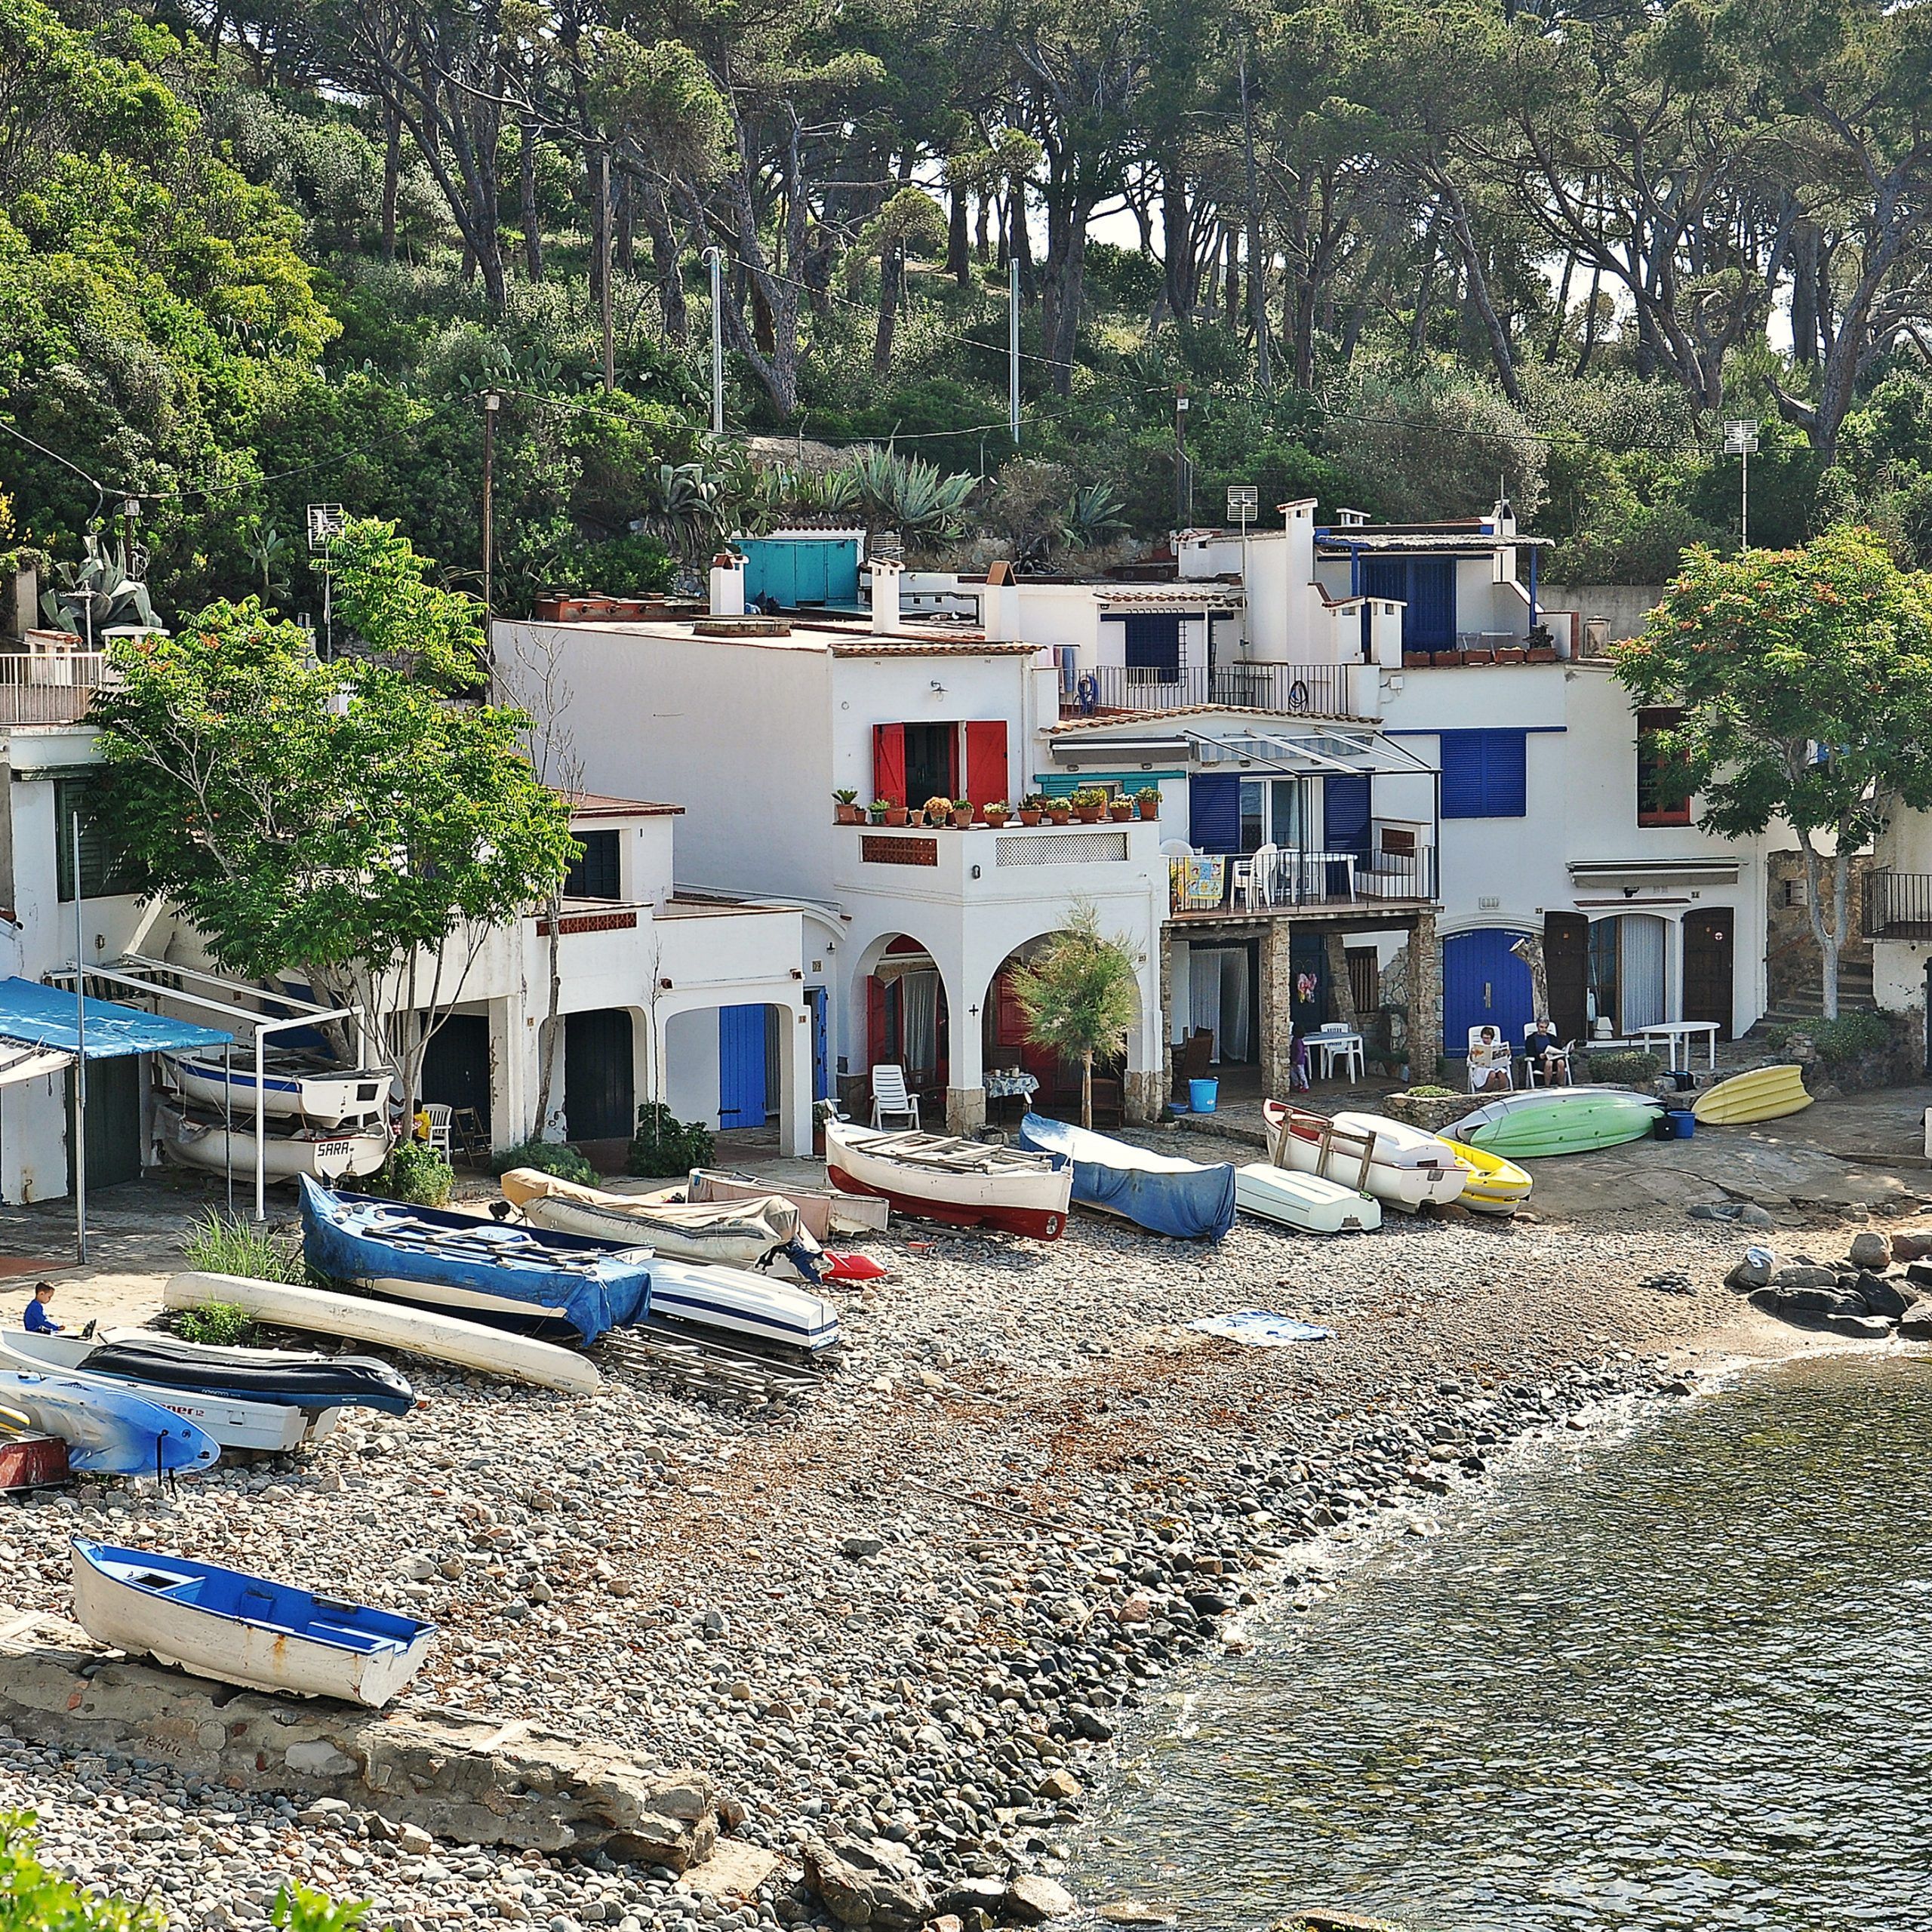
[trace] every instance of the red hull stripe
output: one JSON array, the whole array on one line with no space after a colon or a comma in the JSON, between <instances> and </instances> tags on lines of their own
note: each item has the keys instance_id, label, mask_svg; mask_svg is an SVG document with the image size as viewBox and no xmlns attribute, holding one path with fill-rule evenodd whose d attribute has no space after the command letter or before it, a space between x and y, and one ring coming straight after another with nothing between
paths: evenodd
<instances>
[{"instance_id":1,"label":"red hull stripe","mask_svg":"<svg viewBox=\"0 0 1932 1932\"><path fill-rule=\"evenodd\" d=\"M1062 1232L1067 1217L1059 1210L990 1206L983 1208L967 1208L878 1188L857 1180L835 1165L828 1164L828 1177L839 1191L886 1199L895 1210L908 1216L964 1226L983 1226L1043 1241L1057 1239Z\"/></svg>"}]
</instances>

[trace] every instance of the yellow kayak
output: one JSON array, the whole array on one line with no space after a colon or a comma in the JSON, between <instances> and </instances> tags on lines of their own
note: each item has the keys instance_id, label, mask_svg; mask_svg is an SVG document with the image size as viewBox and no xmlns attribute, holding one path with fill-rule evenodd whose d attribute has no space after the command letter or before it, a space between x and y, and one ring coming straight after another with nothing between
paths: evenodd
<instances>
[{"instance_id":1,"label":"yellow kayak","mask_svg":"<svg viewBox=\"0 0 1932 1932\"><path fill-rule=\"evenodd\" d=\"M1520 1166L1481 1148L1450 1140L1447 1143L1468 1174L1460 1201L1475 1211L1508 1214L1527 1199L1533 1184L1531 1175Z\"/></svg>"},{"instance_id":2,"label":"yellow kayak","mask_svg":"<svg viewBox=\"0 0 1932 1932\"><path fill-rule=\"evenodd\" d=\"M25 1414L10 1407L0 1406L0 1434L18 1435L29 1432L33 1428L31 1420Z\"/></svg>"},{"instance_id":3,"label":"yellow kayak","mask_svg":"<svg viewBox=\"0 0 1932 1932\"><path fill-rule=\"evenodd\" d=\"M1744 1124L1786 1117L1811 1106L1814 1098L1804 1090L1801 1068L1794 1063L1758 1068L1732 1077L1706 1090L1694 1103L1692 1111L1697 1122L1706 1124Z\"/></svg>"}]
</instances>

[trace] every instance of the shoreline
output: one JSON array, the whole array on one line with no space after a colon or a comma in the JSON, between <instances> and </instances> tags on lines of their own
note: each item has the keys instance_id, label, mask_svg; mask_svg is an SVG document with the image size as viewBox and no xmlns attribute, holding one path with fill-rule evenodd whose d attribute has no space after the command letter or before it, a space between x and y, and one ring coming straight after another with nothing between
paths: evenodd
<instances>
[{"instance_id":1,"label":"shoreline","mask_svg":"<svg viewBox=\"0 0 1932 1932\"><path fill-rule=\"evenodd\" d=\"M895 1280L843 1301L851 1355L836 1383L789 1417L692 1401L629 1372L583 1402L421 1375L432 1407L399 1424L345 1431L298 1465L221 1470L177 1502L45 1503L0 1515L0 1553L26 1607L64 1607L63 1536L81 1523L277 1573L321 1577L438 1620L446 1635L419 1701L519 1716L626 1746L651 1765L698 1764L748 1807L737 1835L795 1863L803 1842L885 1838L962 1922L1008 1903L1015 1879L1060 1883L1088 1788L1117 1770L1114 1737L1185 1666L1216 1654L1323 1533L1469 1487L1533 1428L1559 1429L1604 1400L1666 1396L1684 1371L1866 1346L1791 1330L1715 1284L1739 1246L1735 1231L1651 1214L1598 1226L1430 1220L1327 1244L1247 1226L1206 1253L1082 1220L1052 1249L918 1227L875 1244ZM753 1904L705 1910L692 1888L635 1869L448 1848L406 1854L364 1814L302 1819L296 1804L239 1799L0 1743L0 1805L41 1799L50 1857L89 1880L175 1879L184 1924L254 1927L284 1872L377 1905L404 1932L482 1921L672 1931L691 1922L826 1922L787 1878L768 1883ZM1264 1352L1189 1334L1193 1315L1270 1303L1335 1327L1336 1340ZM1695 1275L1694 1296L1663 1295L1638 1283L1666 1261ZM195 1876L159 1852L192 1819Z\"/></svg>"}]
</instances>

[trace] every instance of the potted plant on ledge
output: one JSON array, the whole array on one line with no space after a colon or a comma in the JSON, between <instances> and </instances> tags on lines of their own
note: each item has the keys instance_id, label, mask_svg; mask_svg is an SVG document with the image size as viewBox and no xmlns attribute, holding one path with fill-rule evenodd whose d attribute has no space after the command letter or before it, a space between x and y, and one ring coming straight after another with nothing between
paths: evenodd
<instances>
[{"instance_id":1,"label":"potted plant on ledge","mask_svg":"<svg viewBox=\"0 0 1932 1932\"><path fill-rule=\"evenodd\" d=\"M891 808L890 801L884 799L873 799L866 808L866 815L871 824L875 826L885 825L888 822L888 815Z\"/></svg>"},{"instance_id":2,"label":"potted plant on ledge","mask_svg":"<svg viewBox=\"0 0 1932 1932\"><path fill-rule=\"evenodd\" d=\"M1011 815L1011 807L1004 801L995 801L986 806L983 814L986 824L996 829L1004 826Z\"/></svg>"},{"instance_id":3,"label":"potted plant on ledge","mask_svg":"<svg viewBox=\"0 0 1932 1932\"><path fill-rule=\"evenodd\" d=\"M1158 820L1160 803L1160 793L1158 787L1149 786L1140 789L1135 795L1135 803L1140 818L1146 820Z\"/></svg>"},{"instance_id":4,"label":"potted plant on ledge","mask_svg":"<svg viewBox=\"0 0 1932 1932\"><path fill-rule=\"evenodd\" d=\"M924 822L930 827L938 828L950 825L952 822L954 808L952 799L935 794L925 801L922 809Z\"/></svg>"},{"instance_id":5,"label":"potted plant on ledge","mask_svg":"<svg viewBox=\"0 0 1932 1932\"><path fill-rule=\"evenodd\" d=\"M856 790L841 789L834 792L836 823L843 824L857 824L861 822L862 816Z\"/></svg>"},{"instance_id":6,"label":"potted plant on ledge","mask_svg":"<svg viewBox=\"0 0 1932 1932\"><path fill-rule=\"evenodd\" d=\"M885 801L884 823L888 827L903 827L909 823L909 808L903 803L894 798Z\"/></svg>"},{"instance_id":7,"label":"potted plant on ledge","mask_svg":"<svg viewBox=\"0 0 1932 1932\"><path fill-rule=\"evenodd\" d=\"M968 829L972 825L977 808L971 799L956 798L952 801L952 823L957 829Z\"/></svg>"},{"instance_id":8,"label":"potted plant on ledge","mask_svg":"<svg viewBox=\"0 0 1932 1932\"><path fill-rule=\"evenodd\" d=\"M1107 804L1107 793L1100 787L1083 786L1072 792L1070 802L1074 815L1083 823L1098 823L1105 814Z\"/></svg>"},{"instance_id":9,"label":"potted plant on ledge","mask_svg":"<svg viewBox=\"0 0 1932 1932\"><path fill-rule=\"evenodd\" d=\"M1040 795L1029 794L1023 796L1020 801L1017 815L1021 826L1036 827L1042 823L1045 814L1045 801Z\"/></svg>"},{"instance_id":10,"label":"potted plant on ledge","mask_svg":"<svg viewBox=\"0 0 1932 1932\"><path fill-rule=\"evenodd\" d=\"M1128 822L1136 816L1137 808L1135 802L1122 795L1109 798L1107 808L1108 817L1115 823Z\"/></svg>"},{"instance_id":11,"label":"potted plant on ledge","mask_svg":"<svg viewBox=\"0 0 1932 1932\"><path fill-rule=\"evenodd\" d=\"M1069 798L1050 798L1045 801L1044 808L1048 820L1054 826L1065 826L1069 823L1072 814L1072 807Z\"/></svg>"}]
</instances>

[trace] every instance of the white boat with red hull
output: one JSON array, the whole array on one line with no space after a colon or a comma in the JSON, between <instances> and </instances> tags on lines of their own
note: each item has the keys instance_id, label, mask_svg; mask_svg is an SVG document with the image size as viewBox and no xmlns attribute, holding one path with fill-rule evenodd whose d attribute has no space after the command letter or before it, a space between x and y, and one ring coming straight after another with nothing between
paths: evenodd
<instances>
[{"instance_id":1,"label":"white boat with red hull","mask_svg":"<svg viewBox=\"0 0 1932 1932\"><path fill-rule=\"evenodd\" d=\"M903 1214L964 1226L983 1226L1041 1240L1057 1239L1066 1226L1072 1182L1072 1163L1063 1154L1036 1153L955 1137L912 1131L880 1131L835 1119L825 1124L828 1178L842 1192L884 1199Z\"/></svg>"}]
</instances>

